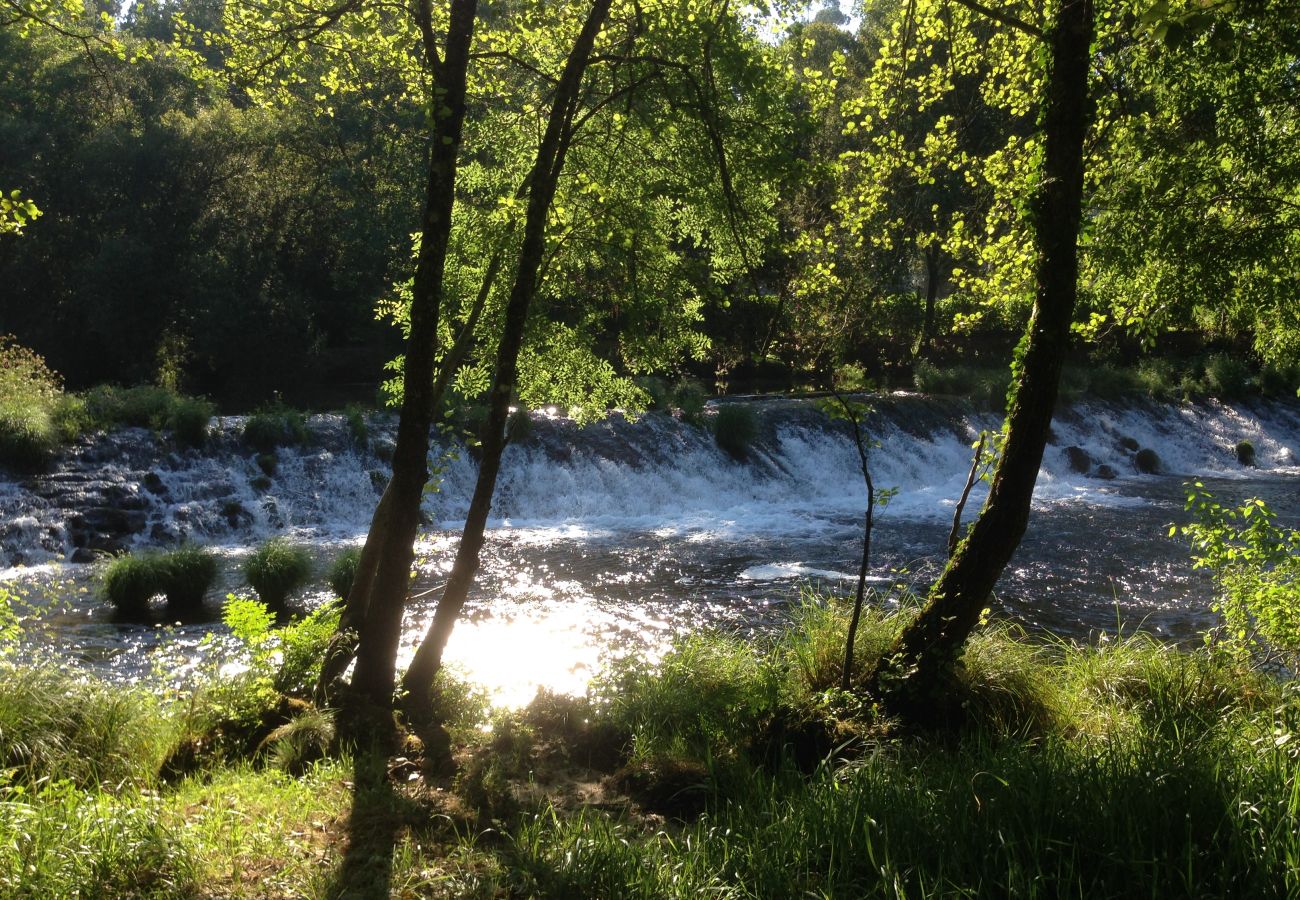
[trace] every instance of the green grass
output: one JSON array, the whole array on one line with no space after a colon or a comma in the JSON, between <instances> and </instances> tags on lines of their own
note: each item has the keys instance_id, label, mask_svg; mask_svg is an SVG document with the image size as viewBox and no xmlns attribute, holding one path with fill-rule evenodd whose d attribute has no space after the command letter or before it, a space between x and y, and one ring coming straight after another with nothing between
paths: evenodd
<instances>
[{"instance_id":1,"label":"green grass","mask_svg":"<svg viewBox=\"0 0 1300 900\"><path fill-rule=\"evenodd\" d=\"M109 562L100 579L101 594L124 615L142 617L148 613L149 600L156 595L165 595L170 611L191 611L200 607L207 592L217 574L218 560L211 551L192 545L186 545L172 552L135 554L116 558Z\"/></svg>"},{"instance_id":2,"label":"green grass","mask_svg":"<svg viewBox=\"0 0 1300 900\"><path fill-rule=\"evenodd\" d=\"M587 698L541 697L525 710L495 713L488 728L473 694L449 681L441 702L453 718L461 770L456 778L411 780L405 760L359 751L314 761L332 733L329 714L309 712L273 733L253 759L229 757L171 784L158 781L156 767L192 710L46 668L6 665L0 672L0 748L12 762L15 747L35 747L0 780L0 893L48 896L399 896L674 897L1295 896L1300 890L1300 690L1219 657L1170 648L1145 635L1111 638L1090 646L1030 638L1004 623L987 626L973 639L949 688L966 715L943 733L909 733L836 688L847 604L810 597L793 610L789 629L768 638L697 634L656 664L628 659L598 681ZM859 638L858 678L912 613L906 603L898 613L868 609ZM816 744L817 754L800 759L802 744Z\"/></svg>"},{"instance_id":3,"label":"green grass","mask_svg":"<svg viewBox=\"0 0 1300 900\"><path fill-rule=\"evenodd\" d=\"M751 446L758 437L759 427L758 419L753 409L747 406L732 404L721 405L712 423L715 440L721 449L734 459L743 460L748 456Z\"/></svg>"},{"instance_id":4,"label":"green grass","mask_svg":"<svg viewBox=\"0 0 1300 900\"><path fill-rule=\"evenodd\" d=\"M57 448L61 437L55 419L55 411L63 401L61 378L47 367L41 356L18 344L12 337L0 335L0 464L22 470L42 469Z\"/></svg>"},{"instance_id":5,"label":"green grass","mask_svg":"<svg viewBox=\"0 0 1300 900\"><path fill-rule=\"evenodd\" d=\"M81 409L76 413L79 428L84 431L95 430L109 430L122 427L142 427L159 431L168 430L182 446L201 447L206 444L209 423L217 408L207 400L182 395L170 389L154 385L141 385L130 387L104 385L92 389L83 396Z\"/></svg>"},{"instance_id":6,"label":"green grass","mask_svg":"<svg viewBox=\"0 0 1300 900\"><path fill-rule=\"evenodd\" d=\"M161 557L160 561L163 571L162 591L165 595L170 606L175 609L192 610L201 606L205 596L216 576L218 567L217 557L210 551L194 545L186 545Z\"/></svg>"},{"instance_id":7,"label":"green grass","mask_svg":"<svg viewBox=\"0 0 1300 900\"><path fill-rule=\"evenodd\" d=\"M968 397L977 405L995 410L1004 409L1010 377L1009 369L1004 367L982 368L967 366L957 366L942 368L923 360L916 363L913 372L914 385L919 392L931 394Z\"/></svg>"},{"instance_id":8,"label":"green grass","mask_svg":"<svg viewBox=\"0 0 1300 900\"><path fill-rule=\"evenodd\" d=\"M283 607L290 595L305 585L311 576L312 562L310 554L304 547L292 544L283 538L275 538L263 543L249 556L244 565L244 573L248 582L264 603L273 607Z\"/></svg>"},{"instance_id":9,"label":"green grass","mask_svg":"<svg viewBox=\"0 0 1300 900\"><path fill-rule=\"evenodd\" d=\"M150 599L156 595L164 593L168 574L159 556L153 554L119 556L110 561L100 577L100 586L103 597L125 616L139 617L147 614Z\"/></svg>"},{"instance_id":10,"label":"green grass","mask_svg":"<svg viewBox=\"0 0 1300 900\"><path fill-rule=\"evenodd\" d=\"M331 563L327 573L327 581L335 597L346 600L354 582L363 548L354 546L346 549L339 553Z\"/></svg>"},{"instance_id":11,"label":"green grass","mask_svg":"<svg viewBox=\"0 0 1300 900\"><path fill-rule=\"evenodd\" d=\"M278 403L261 408L246 418L241 435L247 445L263 454L273 452L277 447L304 444L309 440L305 413Z\"/></svg>"}]
</instances>

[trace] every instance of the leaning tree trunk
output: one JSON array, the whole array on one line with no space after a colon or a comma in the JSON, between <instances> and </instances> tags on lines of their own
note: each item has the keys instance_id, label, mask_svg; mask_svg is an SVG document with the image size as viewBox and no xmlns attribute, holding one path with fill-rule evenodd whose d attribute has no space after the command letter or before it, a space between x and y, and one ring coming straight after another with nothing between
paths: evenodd
<instances>
[{"instance_id":1,"label":"leaning tree trunk","mask_svg":"<svg viewBox=\"0 0 1300 900\"><path fill-rule=\"evenodd\" d=\"M1048 68L1040 122L1045 148L1030 215L1036 244L1036 299L1027 332L1017 350L1016 378L1008 412L1003 450L984 509L932 588L920 615L905 629L869 678L868 689L892 711L916 721L933 717L946 674L959 656L994 587L1026 530L1033 491L1047 440L1076 299L1078 270L1077 245L1081 214L1083 178L1083 146L1089 119L1088 68L1094 24L1092 0L1058 0L1054 25L1049 35Z\"/></svg>"},{"instance_id":2,"label":"leaning tree trunk","mask_svg":"<svg viewBox=\"0 0 1300 900\"><path fill-rule=\"evenodd\" d=\"M611 0L594 0L557 85L549 119L529 180L529 196L522 240L501 334L478 477L453 567L431 624L402 682L408 697L408 708L416 718L428 715L431 686L441 666L443 652L476 575L489 512L505 443L509 404L517 385L518 363L525 328L545 250L546 223L572 135L582 81L596 39L610 10Z\"/></svg>"},{"instance_id":3,"label":"leaning tree trunk","mask_svg":"<svg viewBox=\"0 0 1300 900\"><path fill-rule=\"evenodd\" d=\"M413 281L409 332L403 369L403 397L390 481L377 505L338 632L325 658L318 694L325 695L356 653L356 667L351 684L361 700L382 708L392 704L397 652L418 527L420 502L428 476L429 433L434 413L434 379L438 325L445 264L450 233L458 155L465 111L466 79L478 0L452 0L444 52L440 59L430 29L426 33L425 48L434 79L436 96L419 256Z\"/></svg>"}]
</instances>

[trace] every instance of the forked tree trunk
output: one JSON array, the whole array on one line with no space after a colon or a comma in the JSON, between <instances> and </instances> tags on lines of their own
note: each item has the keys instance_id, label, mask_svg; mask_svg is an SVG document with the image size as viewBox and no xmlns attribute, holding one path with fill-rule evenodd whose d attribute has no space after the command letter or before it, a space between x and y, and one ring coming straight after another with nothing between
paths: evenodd
<instances>
[{"instance_id":1,"label":"forked tree trunk","mask_svg":"<svg viewBox=\"0 0 1300 900\"><path fill-rule=\"evenodd\" d=\"M916 721L933 717L946 674L958 658L995 585L1026 531L1034 487L1048 437L1076 298L1078 270L1077 245L1081 215L1084 140L1089 122L1088 69L1094 25L1092 0L1057 0L1054 26L1048 35L1047 74L1040 118L1044 149L1031 212L1036 249L1036 297L1027 333L1018 348L1014 394L1009 406L1003 450L984 509L932 588L920 615L904 630L889 653L883 657L868 681L868 690L894 712Z\"/></svg>"},{"instance_id":2,"label":"forked tree trunk","mask_svg":"<svg viewBox=\"0 0 1300 900\"><path fill-rule=\"evenodd\" d=\"M436 89L431 104L434 111L419 255L413 281L409 332L403 370L404 390L390 480L376 508L338 633L325 658L317 696L324 699L355 653L356 665L351 684L361 700L382 708L392 704L397 649L419 522L419 506L428 476L429 433L434 413L434 373L443 278L450 233L458 155L464 117L467 72L478 0L451 0L448 29L441 58L429 30L424 41Z\"/></svg>"},{"instance_id":3,"label":"forked tree trunk","mask_svg":"<svg viewBox=\"0 0 1300 900\"><path fill-rule=\"evenodd\" d=\"M518 381L518 361L531 302L536 292L538 276L545 252L546 223L573 132L583 78L593 47L611 6L611 0L594 0L557 84L547 126L528 180L529 192L523 236L499 342L496 369L489 400L489 413L478 477L453 567L431 624L402 682L408 697L408 709L417 717L428 716L431 687L441 666L443 652L477 572L486 524L505 445L509 405Z\"/></svg>"}]
</instances>

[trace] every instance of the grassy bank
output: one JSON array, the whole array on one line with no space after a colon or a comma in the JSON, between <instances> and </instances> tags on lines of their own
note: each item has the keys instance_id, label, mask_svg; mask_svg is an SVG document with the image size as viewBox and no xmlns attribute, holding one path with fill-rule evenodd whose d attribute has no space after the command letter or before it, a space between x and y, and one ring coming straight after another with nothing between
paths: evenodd
<instances>
[{"instance_id":1,"label":"grassy bank","mask_svg":"<svg viewBox=\"0 0 1300 900\"><path fill-rule=\"evenodd\" d=\"M834 689L845 618L837 605L810 601L783 635L765 643L717 635L692 638L655 668L628 661L595 685L587 698L540 697L526 710L492 713L464 686L443 689L458 764L456 773L424 771L416 738L394 756L347 748L315 761L278 747L293 730L267 717L287 702L264 688L277 655L263 650L245 680L178 697L108 688L48 667L4 663L0 747L6 770L0 817L0 895L317 897L322 896L775 897L814 896L1294 896L1300 889L1300 792L1295 734L1300 728L1300 696L1291 686L1205 654L1176 651L1140 635L1084 647L1033 640L996 623L975 640L953 685L952 726L940 734L908 734ZM869 616L858 662L864 668L900 625L905 613ZM267 726L237 735L236 720Z\"/></svg>"}]
</instances>

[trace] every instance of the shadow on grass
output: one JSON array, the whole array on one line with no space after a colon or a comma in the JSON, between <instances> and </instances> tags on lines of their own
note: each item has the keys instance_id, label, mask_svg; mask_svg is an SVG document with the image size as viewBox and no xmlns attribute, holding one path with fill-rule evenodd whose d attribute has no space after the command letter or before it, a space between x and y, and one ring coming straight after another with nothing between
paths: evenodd
<instances>
[{"instance_id":1,"label":"shadow on grass","mask_svg":"<svg viewBox=\"0 0 1300 900\"><path fill-rule=\"evenodd\" d=\"M386 898L390 896L394 853L399 833L418 811L416 804L399 794L390 781L387 754L377 746L358 748L355 758L352 788L353 800L347 827L347 844L340 864L327 888L326 896L335 900L346 898Z\"/></svg>"}]
</instances>

